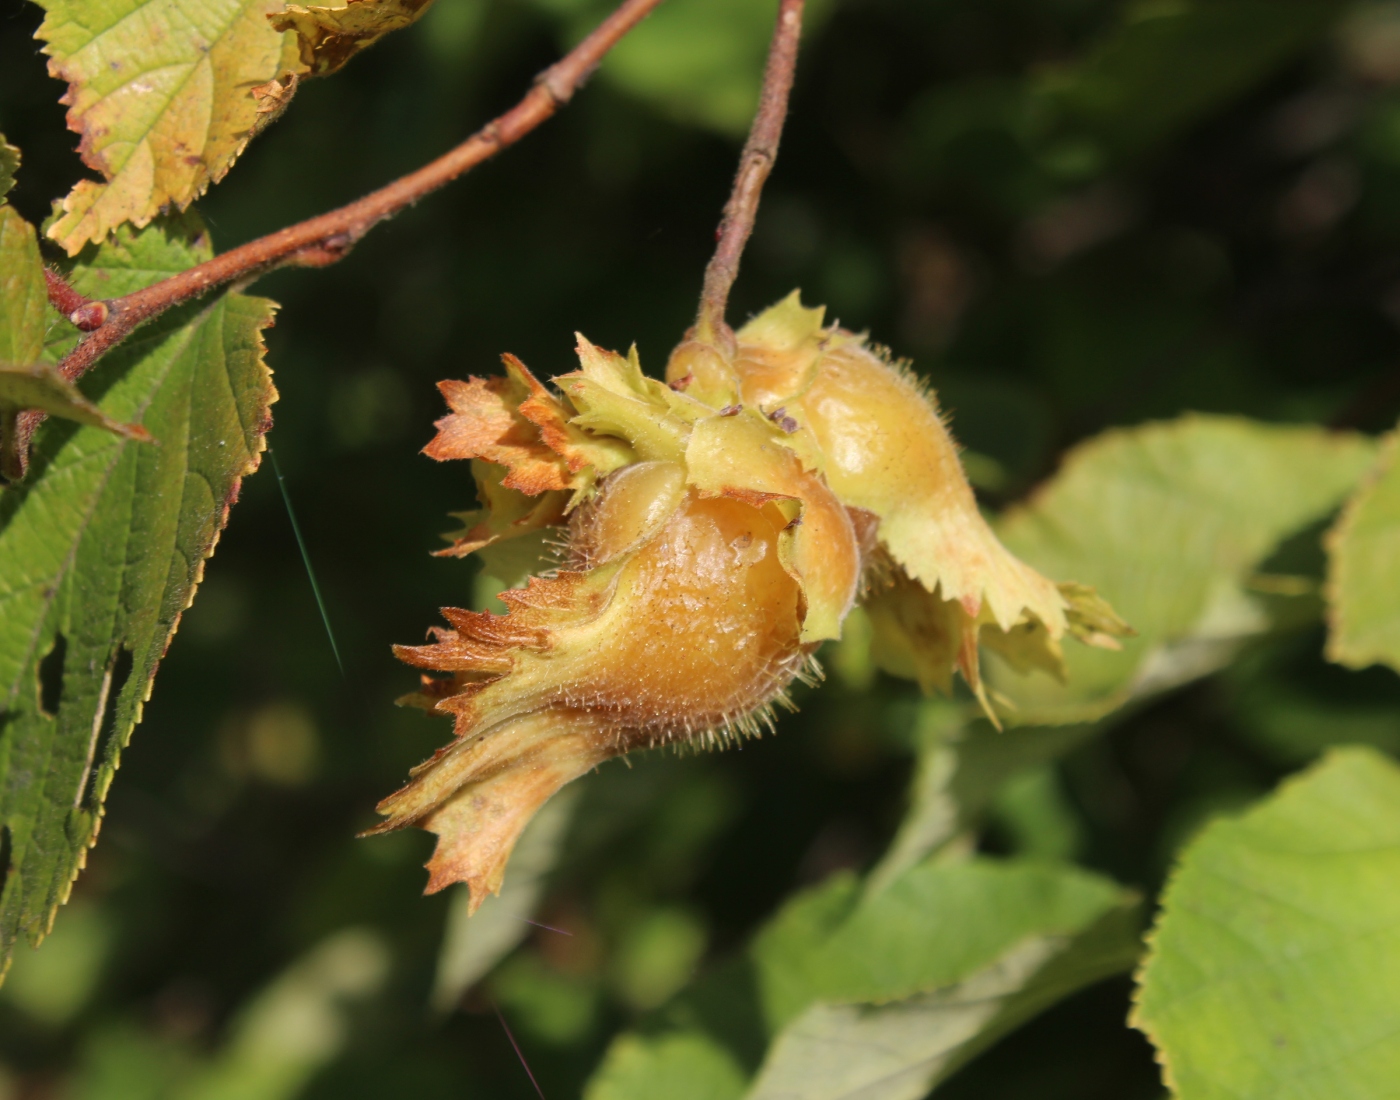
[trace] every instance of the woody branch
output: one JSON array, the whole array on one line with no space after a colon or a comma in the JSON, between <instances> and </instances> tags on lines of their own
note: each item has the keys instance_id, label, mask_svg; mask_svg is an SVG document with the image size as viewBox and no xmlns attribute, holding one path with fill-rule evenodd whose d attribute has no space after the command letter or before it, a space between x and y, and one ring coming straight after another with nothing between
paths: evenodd
<instances>
[{"instance_id":1,"label":"woody branch","mask_svg":"<svg viewBox=\"0 0 1400 1100\"><path fill-rule=\"evenodd\" d=\"M726 204L717 234L717 246L705 272L695 334L704 342L713 342L727 334L725 315L729 293L736 278L742 254L753 229L762 190L774 164L784 124L797 61L805 0L781 0L767 60L759 104L741 156L730 198Z\"/></svg>"}]
</instances>

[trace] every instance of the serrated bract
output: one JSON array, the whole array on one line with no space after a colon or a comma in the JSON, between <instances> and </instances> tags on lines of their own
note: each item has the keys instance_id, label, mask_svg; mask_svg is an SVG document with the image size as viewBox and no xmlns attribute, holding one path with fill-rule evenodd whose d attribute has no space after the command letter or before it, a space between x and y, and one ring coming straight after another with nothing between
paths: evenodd
<instances>
[{"instance_id":1,"label":"serrated bract","mask_svg":"<svg viewBox=\"0 0 1400 1100\"><path fill-rule=\"evenodd\" d=\"M987 706L978 674L978 641L996 639L1015 665L1060 672L1060 641L1067 632L1099 645L1127 629L1088 588L1051 583L1004 550L983 520L933 401L906 370L802 306L795 294L750 322L728 347L687 340L673 353L665 383L643 375L635 350L625 358L578 338L579 371L556 378L557 398L511 356L505 377L440 384L451 408L425 452L437 459L470 459L483 509L467 514L448 554L471 553L546 527L557 528L557 569L543 565L524 587L502 593L506 615L450 609L428 645L397 647L400 658L429 672L410 702L455 719L456 737L378 808L387 817L374 833L414 824L439 834L428 890L466 881L475 905L500 885L513 844L531 815L558 789L611 756L668 743L710 747L762 731L794 678L816 676L814 649L841 634L843 620L860 598L869 606L889 668L946 691L958 669Z\"/></svg>"}]
</instances>

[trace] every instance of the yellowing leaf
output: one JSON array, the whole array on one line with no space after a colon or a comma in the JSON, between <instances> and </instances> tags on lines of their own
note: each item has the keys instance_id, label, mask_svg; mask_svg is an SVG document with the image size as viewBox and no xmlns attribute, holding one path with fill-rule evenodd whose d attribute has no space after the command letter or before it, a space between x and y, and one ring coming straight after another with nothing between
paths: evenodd
<instances>
[{"instance_id":1,"label":"yellowing leaf","mask_svg":"<svg viewBox=\"0 0 1400 1100\"><path fill-rule=\"evenodd\" d=\"M413 23L431 6L433 0L350 0L343 6L333 7L288 5L284 11L268 17L271 24L277 31L294 31L298 38L300 58L309 75L323 75L337 71L356 54L389 33Z\"/></svg>"},{"instance_id":2,"label":"yellowing leaf","mask_svg":"<svg viewBox=\"0 0 1400 1100\"><path fill-rule=\"evenodd\" d=\"M1328 538L1329 562L1328 598L1331 626L1328 642L1328 658L1355 669L1382 662L1400 672L1400 433L1390 433L1375 471L1346 507L1340 521Z\"/></svg>"},{"instance_id":3,"label":"yellowing leaf","mask_svg":"<svg viewBox=\"0 0 1400 1100\"><path fill-rule=\"evenodd\" d=\"M101 242L111 229L125 222L144 227L165 206L183 208L224 176L258 127L261 107L250 90L297 66L295 39L272 28L265 17L282 6L277 0L39 0L48 13L36 36L46 42L50 75L67 82L68 125L81 135L79 150L85 164L102 175L104 182L81 180L63 201L61 214L47 231L72 256L88 242Z\"/></svg>"},{"instance_id":4,"label":"yellowing leaf","mask_svg":"<svg viewBox=\"0 0 1400 1100\"><path fill-rule=\"evenodd\" d=\"M517 376L490 379L472 378L465 382L448 380L439 383L439 389L453 411L436 422L438 433L423 452L438 461L458 459L480 459L506 468L508 472L501 482L504 487L530 496L570 487L574 476L567 463L542 440L538 428L524 416L519 407L530 392ZM539 385L530 375L529 382Z\"/></svg>"}]
</instances>

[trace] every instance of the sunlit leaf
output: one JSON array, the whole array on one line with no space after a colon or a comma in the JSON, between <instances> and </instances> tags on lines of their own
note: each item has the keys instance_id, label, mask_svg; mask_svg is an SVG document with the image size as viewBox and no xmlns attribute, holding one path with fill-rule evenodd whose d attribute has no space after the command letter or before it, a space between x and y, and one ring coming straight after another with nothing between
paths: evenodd
<instances>
[{"instance_id":1,"label":"sunlit leaf","mask_svg":"<svg viewBox=\"0 0 1400 1100\"><path fill-rule=\"evenodd\" d=\"M269 26L267 15L283 8L279 0L76 0L40 0L48 15L36 35L46 43L50 75L67 83L68 124L80 134L79 153L105 181L81 180L63 201L61 214L46 232L73 256L88 242L101 242L110 230L125 222L144 227L168 204L182 209L224 176L267 114L251 90L298 66L295 38Z\"/></svg>"},{"instance_id":2,"label":"sunlit leaf","mask_svg":"<svg viewBox=\"0 0 1400 1100\"><path fill-rule=\"evenodd\" d=\"M96 835L108 786L149 691L153 675L203 572L243 478L257 467L275 393L263 357L261 330L271 322L273 303L235 293L171 312L108 355L83 383L111 417L143 422L160 445L140 446L100 430L50 418L38 430L29 480L0 499L0 704L5 730L0 742L0 824L11 860L0 899L0 947L7 957L22 936L34 944L45 935ZM197 220L188 217L119 236L76 267L71 279L79 291L93 297L114 297L196 263L211 252Z\"/></svg>"},{"instance_id":3,"label":"sunlit leaf","mask_svg":"<svg viewBox=\"0 0 1400 1100\"><path fill-rule=\"evenodd\" d=\"M853 904L851 894L824 890L787 908L754 947L761 995L775 1037L748 1096L753 1100L853 1098L876 1100L915 1100L998 1037L1075 989L1131 966L1137 954L1135 900L1112 883L1076 869L1030 862L975 860L964 863L919 865Z\"/></svg>"},{"instance_id":4,"label":"sunlit leaf","mask_svg":"<svg viewBox=\"0 0 1400 1100\"><path fill-rule=\"evenodd\" d=\"M278 31L296 32L301 62L310 76L335 72L359 52L389 33L410 25L428 10L434 0L350 0L342 6L306 6L291 4L270 18L271 25Z\"/></svg>"},{"instance_id":5,"label":"sunlit leaf","mask_svg":"<svg viewBox=\"0 0 1400 1100\"><path fill-rule=\"evenodd\" d=\"M1348 504L1338 524L1329 537L1329 616L1331 623L1327 655L1333 660L1356 669L1383 662L1400 672L1400 434L1389 435L1374 473Z\"/></svg>"},{"instance_id":6,"label":"sunlit leaf","mask_svg":"<svg viewBox=\"0 0 1400 1100\"><path fill-rule=\"evenodd\" d=\"M1007 1031L1080 987L1131 967L1139 947L1135 896L1102 878L1071 867L1036 862L979 859L960 863L924 863L908 870L880 889L866 889L852 875L837 876L793 899L761 930L741 966L722 970L674 1005L650 1037L625 1036L614 1044L593 1084L626 1080L630 1089L587 1094L590 1100L643 1096L642 1082L669 1096L664 1085L682 1079L687 1060L741 1067L754 1040L772 1039L745 1096L754 1100L844 1098L915 1100ZM734 1093L716 1090L716 1100Z\"/></svg>"},{"instance_id":7,"label":"sunlit leaf","mask_svg":"<svg viewBox=\"0 0 1400 1100\"><path fill-rule=\"evenodd\" d=\"M918 1100L982 1049L1013 1028L1074 991L1130 967L1137 953L1136 921L1127 910L1118 910L1071 935L1034 935L1011 946L994 961L953 984L903 1000L879 1004L817 1004L808 1009L778 1035L747 1099L757 1100Z\"/></svg>"},{"instance_id":8,"label":"sunlit leaf","mask_svg":"<svg viewBox=\"0 0 1400 1100\"><path fill-rule=\"evenodd\" d=\"M1366 437L1316 428L1268 425L1236 418L1194 416L1103 434L1069 453L1059 473L1024 505L1007 515L997 530L1010 550L1049 576L1070 576L1094 586L1139 633L1117 652L1080 646L1066 649L1067 682L1062 685L1042 675L1019 676L998 669L993 684L1017 709L1007 711L1008 720L1022 725L1092 721L1135 697L1164 690L1217 670L1233 656L1244 641L1270 628L1269 600L1248 588L1249 577L1280 540L1333 511L1371 462L1375 447Z\"/></svg>"},{"instance_id":9,"label":"sunlit leaf","mask_svg":"<svg viewBox=\"0 0 1400 1100\"><path fill-rule=\"evenodd\" d=\"M1140 982L1133 1022L1157 1045L1167 1083L1180 1100L1293 1100L1324 1096L1332 1100L1368 1100L1393 1094L1400 1077L1400 804L1400 766L1370 749L1347 748L1334 752L1241 817L1215 822L1187 848L1165 894Z\"/></svg>"}]
</instances>

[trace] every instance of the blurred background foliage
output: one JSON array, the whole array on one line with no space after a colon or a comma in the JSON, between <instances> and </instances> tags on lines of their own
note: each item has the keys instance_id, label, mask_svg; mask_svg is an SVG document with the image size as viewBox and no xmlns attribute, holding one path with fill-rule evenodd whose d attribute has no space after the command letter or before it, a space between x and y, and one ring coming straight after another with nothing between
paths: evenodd
<instances>
[{"instance_id":1,"label":"blurred background foliage","mask_svg":"<svg viewBox=\"0 0 1400 1100\"><path fill-rule=\"evenodd\" d=\"M441 408L433 382L491 371L507 349L544 375L569 370L574 329L611 348L636 343L654 372L688 323L757 82L774 4L755 0L667 0L562 116L501 158L378 230L335 268L276 273L257 288L284 303L269 351L281 394L272 437L345 661L338 671L271 470L249 481L113 787L99 844L44 949L21 956L0 995L0 1098L531 1097L505 1021L548 1097L576 1096L612 1036L736 948L793 889L875 861L900 821L918 731L941 713L909 684L874 676L859 640L825 656L830 681L772 736L719 755L652 754L603 767L556 816L535 869L512 865L534 894L497 920L496 948L443 944L455 897L420 897L431 837L414 832L356 842L379 799L446 736L447 726L391 704L415 682L387 646L420 638L440 607L472 600L474 565L427 556L472 495L468 472L418 455ZM1296 0L830 0L814 5L789 126L732 306L736 320L794 288L908 357L939 391L987 504L1002 508L1050 474L1065 448L1105 428L1200 410L1381 431L1400 413L1400 4ZM982 848L1079 860L1153 896L1175 851L1211 814L1243 804L1338 740L1400 750L1400 682L1385 669L1351 674L1322 662L1320 626L1259 642L1226 672L1143 706L1056 761L1024 770L994 796ZM439 0L425 18L326 80L312 82L200 207L223 248L350 199L438 154L504 107L608 6L603 0ZM1162 1094L1147 1042L1126 1028L1126 977L1072 996L962 1069L939 1096L1131 1099ZM34 222L83 174L33 35L40 9L12 0L0 16L0 130L26 154L12 202ZM1294 555L1317 568L1316 533Z\"/></svg>"}]
</instances>

